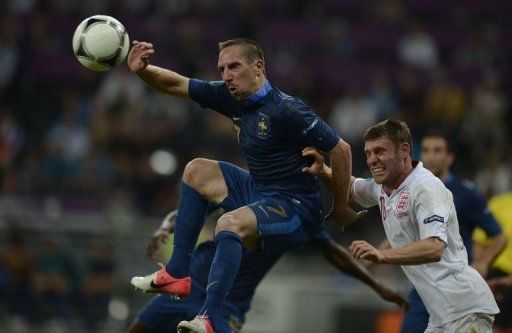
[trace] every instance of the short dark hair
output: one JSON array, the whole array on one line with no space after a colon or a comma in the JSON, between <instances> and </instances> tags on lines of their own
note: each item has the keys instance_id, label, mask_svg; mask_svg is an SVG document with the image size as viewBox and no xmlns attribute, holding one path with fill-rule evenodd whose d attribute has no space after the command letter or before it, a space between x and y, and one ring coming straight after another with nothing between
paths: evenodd
<instances>
[{"instance_id":1,"label":"short dark hair","mask_svg":"<svg viewBox=\"0 0 512 333\"><path fill-rule=\"evenodd\" d=\"M409 144L410 148L410 153L411 157L413 148L412 143L410 130L408 126L405 122L392 119L388 119L371 127L365 132L364 137L364 141L372 141L378 139L382 137L386 137L393 141L397 146L405 142Z\"/></svg>"},{"instance_id":2,"label":"short dark hair","mask_svg":"<svg viewBox=\"0 0 512 333\"><path fill-rule=\"evenodd\" d=\"M264 56L263 51L260 45L255 41L250 39L244 38L235 38L220 43L218 44L219 52L226 48L230 46L240 46L242 51L242 55L248 63L252 63L255 61L260 60L264 62Z\"/></svg>"},{"instance_id":3,"label":"short dark hair","mask_svg":"<svg viewBox=\"0 0 512 333\"><path fill-rule=\"evenodd\" d=\"M429 138L438 138L443 139L446 143L446 147L448 152L450 153L454 153L454 147L453 142L450 136L445 131L438 129L429 129L425 134L422 139Z\"/></svg>"}]
</instances>

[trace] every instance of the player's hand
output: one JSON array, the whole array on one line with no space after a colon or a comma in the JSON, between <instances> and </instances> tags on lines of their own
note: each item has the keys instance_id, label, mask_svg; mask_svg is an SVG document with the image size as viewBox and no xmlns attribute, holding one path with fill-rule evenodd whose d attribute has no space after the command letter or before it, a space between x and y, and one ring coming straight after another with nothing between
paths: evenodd
<instances>
[{"instance_id":1,"label":"player's hand","mask_svg":"<svg viewBox=\"0 0 512 333\"><path fill-rule=\"evenodd\" d=\"M302 172L311 174L312 175L318 177L322 176L321 175L324 171L325 166L324 162L324 158L320 151L319 152L316 148L310 147L305 147L307 148L303 149L302 154L305 157L309 157L314 159L313 163L308 167L303 167Z\"/></svg>"},{"instance_id":2,"label":"player's hand","mask_svg":"<svg viewBox=\"0 0 512 333\"><path fill-rule=\"evenodd\" d=\"M381 263L383 259L382 253L373 246L365 241L353 241L351 245L349 246L348 250L353 256L356 260L363 259L371 261L377 264Z\"/></svg>"},{"instance_id":3,"label":"player's hand","mask_svg":"<svg viewBox=\"0 0 512 333\"><path fill-rule=\"evenodd\" d=\"M127 64L130 70L135 73L138 73L145 69L149 64L149 62L154 53L154 49L151 43L146 42L132 41L132 47L128 55L127 60Z\"/></svg>"},{"instance_id":4,"label":"player's hand","mask_svg":"<svg viewBox=\"0 0 512 333\"><path fill-rule=\"evenodd\" d=\"M155 231L146 249L146 255L150 260L156 260L160 252L160 245L168 243L170 238L170 234L174 232L175 221L177 214L177 210L171 212L165 217L161 227Z\"/></svg>"},{"instance_id":5,"label":"player's hand","mask_svg":"<svg viewBox=\"0 0 512 333\"><path fill-rule=\"evenodd\" d=\"M353 223L357 220L361 218L362 216L366 215L368 211L364 210L357 212L353 210L349 206L340 209L333 207L329 213L325 217L325 219L333 218L337 223L341 230L344 231L345 227Z\"/></svg>"},{"instance_id":6,"label":"player's hand","mask_svg":"<svg viewBox=\"0 0 512 333\"><path fill-rule=\"evenodd\" d=\"M379 290L379 294L381 298L389 302L395 303L395 304L404 309L404 311L408 311L409 309L409 304L407 300L399 293L382 286L383 287Z\"/></svg>"},{"instance_id":7,"label":"player's hand","mask_svg":"<svg viewBox=\"0 0 512 333\"><path fill-rule=\"evenodd\" d=\"M474 261L471 265L484 279L487 277L488 271L488 267L485 263L477 262L479 261Z\"/></svg>"}]
</instances>

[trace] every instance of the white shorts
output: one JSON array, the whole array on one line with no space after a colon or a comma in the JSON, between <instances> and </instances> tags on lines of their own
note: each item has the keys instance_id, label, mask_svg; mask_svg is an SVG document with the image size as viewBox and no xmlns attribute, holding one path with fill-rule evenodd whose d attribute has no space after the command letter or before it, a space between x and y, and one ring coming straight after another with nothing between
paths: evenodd
<instances>
[{"instance_id":1,"label":"white shorts","mask_svg":"<svg viewBox=\"0 0 512 333\"><path fill-rule=\"evenodd\" d=\"M473 313L448 323L442 326L435 327L429 322L427 329L426 328L425 333L492 333L492 329L494 320L494 315L485 314L481 313Z\"/></svg>"}]
</instances>

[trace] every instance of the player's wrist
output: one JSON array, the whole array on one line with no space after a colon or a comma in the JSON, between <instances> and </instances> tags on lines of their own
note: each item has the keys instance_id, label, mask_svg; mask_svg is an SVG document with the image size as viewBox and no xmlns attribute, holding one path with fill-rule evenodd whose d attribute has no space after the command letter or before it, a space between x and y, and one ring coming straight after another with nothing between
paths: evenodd
<instances>
[{"instance_id":1,"label":"player's wrist","mask_svg":"<svg viewBox=\"0 0 512 333\"><path fill-rule=\"evenodd\" d=\"M379 264L389 264L390 254L390 250L388 249L384 249L386 250L377 250L379 254L380 260Z\"/></svg>"},{"instance_id":2,"label":"player's wrist","mask_svg":"<svg viewBox=\"0 0 512 333\"><path fill-rule=\"evenodd\" d=\"M328 166L324 164L320 171L319 177L323 180L330 180L332 177L332 170Z\"/></svg>"}]
</instances>

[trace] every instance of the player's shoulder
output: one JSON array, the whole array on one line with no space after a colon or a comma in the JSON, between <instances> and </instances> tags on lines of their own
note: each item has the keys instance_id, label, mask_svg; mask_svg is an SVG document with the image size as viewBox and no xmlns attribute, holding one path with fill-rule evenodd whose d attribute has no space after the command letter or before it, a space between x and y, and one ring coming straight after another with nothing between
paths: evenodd
<instances>
[{"instance_id":1,"label":"player's shoulder","mask_svg":"<svg viewBox=\"0 0 512 333\"><path fill-rule=\"evenodd\" d=\"M467 179L457 177L451 174L450 175L446 182L446 187L451 191L457 196L461 198L462 201L475 202L475 200L484 200L482 195L476 186L473 182Z\"/></svg>"},{"instance_id":2,"label":"player's shoulder","mask_svg":"<svg viewBox=\"0 0 512 333\"><path fill-rule=\"evenodd\" d=\"M429 170L422 168L415 173L414 178L411 182L411 186L410 187L412 192L417 195L427 192L433 192L438 193L449 192L441 180L429 171Z\"/></svg>"},{"instance_id":3,"label":"player's shoulder","mask_svg":"<svg viewBox=\"0 0 512 333\"><path fill-rule=\"evenodd\" d=\"M298 112L306 108L309 108L304 101L297 97L288 94L282 91L275 87L273 87L273 94L275 102L280 105L285 112L289 113L294 112Z\"/></svg>"}]
</instances>

